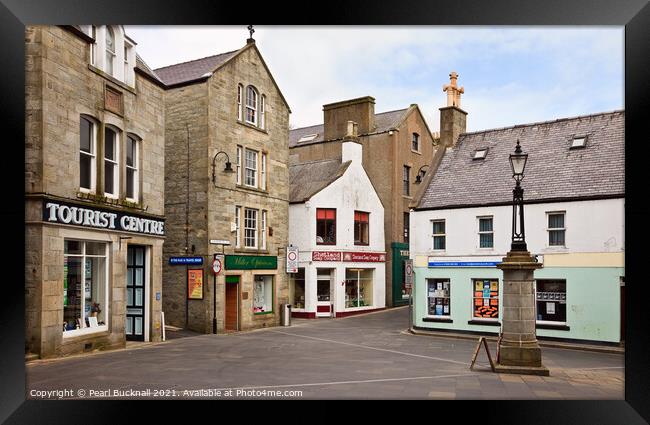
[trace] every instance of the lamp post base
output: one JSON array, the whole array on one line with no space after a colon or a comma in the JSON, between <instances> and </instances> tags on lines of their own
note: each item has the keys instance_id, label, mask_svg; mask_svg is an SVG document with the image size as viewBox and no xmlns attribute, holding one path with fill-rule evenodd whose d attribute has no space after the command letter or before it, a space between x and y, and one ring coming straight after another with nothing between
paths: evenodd
<instances>
[{"instance_id":1,"label":"lamp post base","mask_svg":"<svg viewBox=\"0 0 650 425\"><path fill-rule=\"evenodd\" d=\"M543 366L538 367L528 366L508 366L500 364L495 364L495 372L500 373L519 374L526 375L549 376L550 374L549 369Z\"/></svg>"}]
</instances>

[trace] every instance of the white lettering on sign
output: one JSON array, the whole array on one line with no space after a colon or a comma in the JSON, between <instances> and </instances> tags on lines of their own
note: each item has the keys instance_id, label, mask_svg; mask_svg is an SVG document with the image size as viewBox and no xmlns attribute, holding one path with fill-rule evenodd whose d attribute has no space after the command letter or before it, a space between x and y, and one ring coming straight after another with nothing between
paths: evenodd
<instances>
[{"instance_id":1,"label":"white lettering on sign","mask_svg":"<svg viewBox=\"0 0 650 425\"><path fill-rule=\"evenodd\" d=\"M124 215L120 217L118 223L116 223L118 217L117 213L108 212L79 207L63 205L51 202L49 202L44 205L45 220L49 222L60 222L66 224L71 224L108 229L116 229L116 224L120 224L118 230L159 235L164 235L164 223L160 221L139 217Z\"/></svg>"}]
</instances>

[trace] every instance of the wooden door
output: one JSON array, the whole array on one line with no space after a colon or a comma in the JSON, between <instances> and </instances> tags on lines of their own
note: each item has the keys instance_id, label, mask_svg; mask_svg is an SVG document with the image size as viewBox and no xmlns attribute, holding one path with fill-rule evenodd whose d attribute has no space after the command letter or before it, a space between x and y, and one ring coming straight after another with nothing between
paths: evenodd
<instances>
[{"instance_id":1,"label":"wooden door","mask_svg":"<svg viewBox=\"0 0 650 425\"><path fill-rule=\"evenodd\" d=\"M226 282L225 301L225 331L238 331L238 303L239 281L238 279L235 281ZM231 281L235 279L227 279Z\"/></svg>"}]
</instances>

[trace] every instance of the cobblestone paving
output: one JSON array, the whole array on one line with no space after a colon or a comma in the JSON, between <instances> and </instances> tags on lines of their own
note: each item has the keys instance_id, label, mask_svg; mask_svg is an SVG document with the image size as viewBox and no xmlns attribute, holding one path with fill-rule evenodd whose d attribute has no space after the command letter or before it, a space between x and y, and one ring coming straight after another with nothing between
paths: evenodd
<instances>
[{"instance_id":1,"label":"cobblestone paving","mask_svg":"<svg viewBox=\"0 0 650 425\"><path fill-rule=\"evenodd\" d=\"M468 368L476 341L408 334L405 330L408 325L407 308L399 308L377 313L340 319L294 320L292 327L279 327L229 335L200 335L129 349L61 359L30 362L27 366L27 398L40 398L30 391L71 389L72 397L155 398L157 389L166 398L417 398L449 399L624 399L624 355L542 347L543 362L550 370L550 377L491 373L483 351L473 371ZM497 349L492 343L491 352Z\"/></svg>"}]
</instances>

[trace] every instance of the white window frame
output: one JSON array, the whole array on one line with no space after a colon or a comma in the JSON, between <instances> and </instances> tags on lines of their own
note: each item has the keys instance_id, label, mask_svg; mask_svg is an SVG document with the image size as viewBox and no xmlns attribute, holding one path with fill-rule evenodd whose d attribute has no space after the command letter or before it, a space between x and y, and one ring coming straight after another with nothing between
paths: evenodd
<instances>
[{"instance_id":1,"label":"white window frame","mask_svg":"<svg viewBox=\"0 0 650 425\"><path fill-rule=\"evenodd\" d=\"M243 86L242 84L238 84L237 101L237 117L239 121L242 121L242 113L243 115L242 108Z\"/></svg>"},{"instance_id":2,"label":"white window frame","mask_svg":"<svg viewBox=\"0 0 650 425\"><path fill-rule=\"evenodd\" d=\"M245 186L252 187L258 187L258 170L259 152L251 149L245 148L244 151L244 169L243 181ZM252 170L252 184L249 184L248 180L248 170ZM255 154L254 161L249 162L248 157L249 152ZM254 168L249 167L249 165L254 165Z\"/></svg>"},{"instance_id":3,"label":"white window frame","mask_svg":"<svg viewBox=\"0 0 650 425\"><path fill-rule=\"evenodd\" d=\"M124 37L124 59L123 57L124 63L124 82L131 87L135 87L134 72L134 65L130 59L132 50L135 46L132 44Z\"/></svg>"},{"instance_id":4,"label":"white window frame","mask_svg":"<svg viewBox=\"0 0 650 425\"><path fill-rule=\"evenodd\" d=\"M425 278L426 302L426 317L432 318L447 319L451 319L451 279L445 278ZM432 297L435 298L443 298L449 299L449 313L444 315L444 302L443 305L443 315L429 314L429 284L434 282L437 281L443 281L442 289L444 292L444 282L448 283L449 289L449 295L446 297ZM431 283L430 281L435 281Z\"/></svg>"},{"instance_id":5,"label":"white window frame","mask_svg":"<svg viewBox=\"0 0 650 425\"><path fill-rule=\"evenodd\" d=\"M267 189L267 174L266 170L267 166L267 154L264 152L261 153L260 176L260 187L263 191Z\"/></svg>"},{"instance_id":6,"label":"white window frame","mask_svg":"<svg viewBox=\"0 0 650 425\"><path fill-rule=\"evenodd\" d=\"M82 254L64 254L64 257L82 257L82 288L85 288L85 265L87 256L86 253L86 242L97 243L101 243L105 245L105 251L104 256L92 255L91 257L105 257L105 297L104 310L105 324L94 327L86 327L62 332L63 338L76 337L82 335L99 333L108 331L108 325L110 318L110 284L109 280L110 276L110 269L109 264L111 260L109 256L110 252L109 243L105 241L82 240L71 238L65 238L65 240L77 241L82 244ZM82 297L81 314L83 319L82 323L85 323L85 297Z\"/></svg>"},{"instance_id":7,"label":"white window frame","mask_svg":"<svg viewBox=\"0 0 650 425\"><path fill-rule=\"evenodd\" d=\"M127 133L126 144L128 149L128 139L132 140L135 147L134 152L133 165L129 166L125 156L125 170L133 170L133 198L128 197L128 172L125 173L125 195L127 200L138 203L139 197L139 173L140 145L140 139L133 135Z\"/></svg>"},{"instance_id":8,"label":"white window frame","mask_svg":"<svg viewBox=\"0 0 650 425\"><path fill-rule=\"evenodd\" d=\"M95 193L96 189L97 169L97 140L98 122L85 115L81 115L79 120L84 119L90 123L92 131L91 132L91 154L81 150L81 146L79 147L80 155L87 155L91 157L90 176L90 188L85 188L79 185L79 190L84 193ZM79 163L79 167L81 162L81 157ZM80 139L79 143L81 143ZM81 174L81 168L80 169Z\"/></svg>"},{"instance_id":9,"label":"white window frame","mask_svg":"<svg viewBox=\"0 0 650 425\"><path fill-rule=\"evenodd\" d=\"M494 220L493 216L477 216L478 239L478 249L485 250L493 250L494 248ZM481 247L481 243L480 239L482 234L491 234L492 236L492 245L489 247ZM481 231L480 228L480 221L482 220L489 219L492 221L492 230L490 231Z\"/></svg>"},{"instance_id":10,"label":"white window frame","mask_svg":"<svg viewBox=\"0 0 650 425\"><path fill-rule=\"evenodd\" d=\"M547 247L552 248L566 248L566 211L547 211L546 214L546 224L547 236L546 241ZM563 245L550 245L550 237L551 231L563 231L564 241ZM560 228L550 228L549 225L550 225L549 220L551 215L559 215L563 215L563 219L564 227Z\"/></svg>"},{"instance_id":11,"label":"white window frame","mask_svg":"<svg viewBox=\"0 0 650 425\"><path fill-rule=\"evenodd\" d=\"M257 249L259 240L258 233L258 210L250 208L244 208L244 248L249 249ZM248 231L251 231L253 235L253 245L249 245L248 243L250 239L247 235ZM248 225L251 224L251 221L255 221L252 223L252 227ZM248 214L251 213L251 215Z\"/></svg>"},{"instance_id":12,"label":"white window frame","mask_svg":"<svg viewBox=\"0 0 650 425\"><path fill-rule=\"evenodd\" d=\"M110 162L114 164L113 174L114 192L105 192L105 182L104 185L104 196L114 199L118 199L120 195L120 144L121 146L120 139L121 130L111 126L106 126L105 129L109 129L114 132L115 135L114 160L106 158L106 138L104 141L104 156L102 164L104 171L104 181L106 174L106 161Z\"/></svg>"},{"instance_id":13,"label":"white window frame","mask_svg":"<svg viewBox=\"0 0 650 425\"><path fill-rule=\"evenodd\" d=\"M543 324L554 325L558 325L567 326L567 316L568 312L565 310L565 320L561 321L537 320L537 302L538 304L537 296L537 292L538 294L537 288L538 280L544 281L553 280L564 280L564 290L565 298L564 303L567 304L568 296L568 288L567 290L568 284L567 279L535 279L534 282L535 309L535 315L536 325L538 324L545 325Z\"/></svg>"},{"instance_id":14,"label":"white window frame","mask_svg":"<svg viewBox=\"0 0 650 425\"><path fill-rule=\"evenodd\" d=\"M106 26L105 49L105 57L104 64L105 68L104 71L108 74L115 77L115 64L117 43L117 39L115 31L109 26ZM108 41L111 34L112 34L113 44L113 51L109 50L109 45Z\"/></svg>"},{"instance_id":15,"label":"white window frame","mask_svg":"<svg viewBox=\"0 0 650 425\"><path fill-rule=\"evenodd\" d=\"M236 249L241 247L241 221L240 223L241 217L241 206L235 206L235 245Z\"/></svg>"},{"instance_id":16,"label":"white window frame","mask_svg":"<svg viewBox=\"0 0 650 425\"><path fill-rule=\"evenodd\" d=\"M250 85L246 87L246 96L245 105L246 113L244 118L246 123L256 126L258 125L258 101L259 95L257 91L254 87ZM248 112L250 111L253 118L251 122L248 117ZM252 96L249 95L252 94Z\"/></svg>"},{"instance_id":17,"label":"white window frame","mask_svg":"<svg viewBox=\"0 0 650 425\"><path fill-rule=\"evenodd\" d=\"M441 251L446 251L446 219L434 219L430 221L431 228L432 244L432 250L434 251L443 252ZM445 225L444 226L445 233L433 233L433 225L437 222L441 222ZM435 248L435 238L437 237L443 237L444 239L444 248L440 249L441 248Z\"/></svg>"},{"instance_id":18,"label":"white window frame","mask_svg":"<svg viewBox=\"0 0 650 425\"><path fill-rule=\"evenodd\" d=\"M261 248L262 250L266 250L267 246L267 212L266 210L262 210L261 226L260 230L261 236Z\"/></svg>"},{"instance_id":19,"label":"white window frame","mask_svg":"<svg viewBox=\"0 0 650 425\"><path fill-rule=\"evenodd\" d=\"M243 150L242 146L237 145L236 164L236 184L241 186L242 182L242 164Z\"/></svg>"},{"instance_id":20,"label":"white window frame","mask_svg":"<svg viewBox=\"0 0 650 425\"><path fill-rule=\"evenodd\" d=\"M260 106L259 118L260 126L261 129L265 129L265 101L266 97L265 95L261 95Z\"/></svg>"},{"instance_id":21,"label":"white window frame","mask_svg":"<svg viewBox=\"0 0 650 425\"><path fill-rule=\"evenodd\" d=\"M471 281L472 296L471 299L471 321L477 321L494 322L499 321L499 317L501 314L501 301L500 280L497 278L472 278ZM497 281L497 294L495 298L493 298L491 295L488 300L497 299L497 317L492 318L484 317L476 317L474 314L476 306L475 303L476 299L484 299L484 297L476 297L475 294L476 289L475 288L476 281L484 281L486 280L492 281L495 280Z\"/></svg>"}]
</instances>

